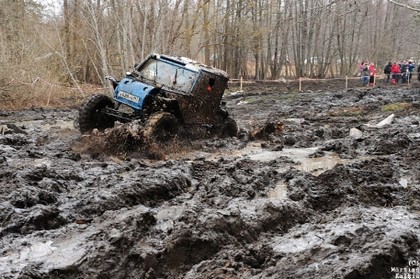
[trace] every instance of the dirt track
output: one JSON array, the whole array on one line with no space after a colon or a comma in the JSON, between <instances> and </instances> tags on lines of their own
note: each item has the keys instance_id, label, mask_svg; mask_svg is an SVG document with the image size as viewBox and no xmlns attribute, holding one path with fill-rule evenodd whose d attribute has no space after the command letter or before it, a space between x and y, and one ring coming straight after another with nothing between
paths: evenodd
<instances>
[{"instance_id":1,"label":"dirt track","mask_svg":"<svg viewBox=\"0 0 420 279\"><path fill-rule=\"evenodd\" d=\"M162 161L132 156L107 156L79 153L80 133L72 126L77 114L75 110L30 110L0 113L0 123L4 135L0 134L0 278L273 278L395 278L402 274L419 276L420 246L420 94L418 89L394 88L356 89L332 92L284 93L274 84L265 87L249 86L241 93L230 92L225 99L228 108L241 130L237 138L211 139L179 143ZM268 132L264 129L271 126L278 128ZM411 268L405 273L397 268Z\"/></svg>"}]
</instances>

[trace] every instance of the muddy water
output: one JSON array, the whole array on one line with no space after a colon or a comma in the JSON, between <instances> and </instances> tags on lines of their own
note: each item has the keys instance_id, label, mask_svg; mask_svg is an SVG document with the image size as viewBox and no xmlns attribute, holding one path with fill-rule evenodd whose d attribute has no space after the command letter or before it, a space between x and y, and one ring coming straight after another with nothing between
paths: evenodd
<instances>
[{"instance_id":1,"label":"muddy water","mask_svg":"<svg viewBox=\"0 0 420 279\"><path fill-rule=\"evenodd\" d=\"M0 278L280 278L397 278L396 268L412 267L420 258L419 223L420 197L420 95L417 90L401 90L397 92L380 89L347 92L290 94L276 93L275 88L270 88L270 94L249 92L227 96L225 101L241 130L237 138L186 140L184 149L177 146L161 160L152 160L137 154L111 155L83 153L73 147L83 138L73 125L76 114L74 110L30 110L0 114L0 125L14 125L20 129L0 134ZM269 123L282 123L283 130L255 139L252 135ZM385 111L382 106L393 103L409 103L402 111ZM349 136L352 128L360 129L362 136L356 139ZM380 127L375 125L392 115L392 122Z\"/></svg>"},{"instance_id":2,"label":"muddy water","mask_svg":"<svg viewBox=\"0 0 420 279\"><path fill-rule=\"evenodd\" d=\"M275 184L275 188L271 190L267 193L268 198L275 199L286 199L287 197L287 185L284 183L281 182L276 185Z\"/></svg>"},{"instance_id":3,"label":"muddy water","mask_svg":"<svg viewBox=\"0 0 420 279\"><path fill-rule=\"evenodd\" d=\"M315 175L319 174L326 170L333 168L336 164L345 164L351 161L349 160L341 159L335 152L327 152L324 156L316 158L309 157L321 148L320 147L302 148L286 148L280 151L265 150L257 143L252 142L244 148L237 150L212 153L208 152L196 152L195 156L204 158L207 160L217 161L221 159L231 159L235 158L246 157L253 161L266 162L278 159L282 157L287 157L294 161L296 165L295 168L306 172L309 172ZM173 159L183 159L184 155L191 156L191 153L182 155L176 154L169 157Z\"/></svg>"}]
</instances>

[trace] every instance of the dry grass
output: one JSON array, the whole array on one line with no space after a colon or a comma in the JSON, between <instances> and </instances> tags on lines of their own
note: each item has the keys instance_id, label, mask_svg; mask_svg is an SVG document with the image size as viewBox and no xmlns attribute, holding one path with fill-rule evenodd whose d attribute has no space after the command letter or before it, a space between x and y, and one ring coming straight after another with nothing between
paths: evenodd
<instances>
[{"instance_id":1,"label":"dry grass","mask_svg":"<svg viewBox=\"0 0 420 279\"><path fill-rule=\"evenodd\" d=\"M90 85L80 85L79 88L62 85L45 80L37 77L33 82L23 82L15 79L9 80L4 80L0 81L0 110L18 110L32 108L55 108L74 107L80 105L87 96L96 92L105 92L105 89L98 86Z\"/></svg>"},{"instance_id":2,"label":"dry grass","mask_svg":"<svg viewBox=\"0 0 420 279\"><path fill-rule=\"evenodd\" d=\"M383 111L392 111L390 112L401 111L407 110L412 107L410 103L391 103L393 104L388 104L383 106L381 109Z\"/></svg>"},{"instance_id":3,"label":"dry grass","mask_svg":"<svg viewBox=\"0 0 420 279\"><path fill-rule=\"evenodd\" d=\"M336 117L348 117L357 116L365 114L365 108L361 106L353 106L355 107L350 107L338 108L331 111L330 110L330 115Z\"/></svg>"}]
</instances>

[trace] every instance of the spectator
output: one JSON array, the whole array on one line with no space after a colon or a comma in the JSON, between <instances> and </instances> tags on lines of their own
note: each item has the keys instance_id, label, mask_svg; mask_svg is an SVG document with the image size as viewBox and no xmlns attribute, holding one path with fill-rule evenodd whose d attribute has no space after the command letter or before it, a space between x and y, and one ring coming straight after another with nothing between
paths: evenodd
<instances>
[{"instance_id":1,"label":"spectator","mask_svg":"<svg viewBox=\"0 0 420 279\"><path fill-rule=\"evenodd\" d=\"M406 83L408 80L408 65L406 61L402 61L400 67L401 79L401 83Z\"/></svg>"},{"instance_id":2,"label":"spectator","mask_svg":"<svg viewBox=\"0 0 420 279\"><path fill-rule=\"evenodd\" d=\"M409 60L408 65L408 72L409 72L408 76L409 76L408 82L411 82L413 75L415 67L415 65L414 65L412 60Z\"/></svg>"},{"instance_id":3,"label":"spectator","mask_svg":"<svg viewBox=\"0 0 420 279\"><path fill-rule=\"evenodd\" d=\"M417 69L417 75L418 81L420 81L420 63Z\"/></svg>"},{"instance_id":4,"label":"spectator","mask_svg":"<svg viewBox=\"0 0 420 279\"><path fill-rule=\"evenodd\" d=\"M365 65L364 63L364 67L362 68L361 75L361 79L363 83L363 86L367 86L369 81L370 73L369 68L366 63Z\"/></svg>"},{"instance_id":5,"label":"spectator","mask_svg":"<svg viewBox=\"0 0 420 279\"><path fill-rule=\"evenodd\" d=\"M362 61L359 67L359 73L362 78L362 74L365 67L365 63L366 62Z\"/></svg>"},{"instance_id":6,"label":"spectator","mask_svg":"<svg viewBox=\"0 0 420 279\"><path fill-rule=\"evenodd\" d=\"M369 68L370 75L369 82L369 86L371 87L375 86L375 79L377 72L376 68L374 64L375 63L370 63Z\"/></svg>"},{"instance_id":7,"label":"spectator","mask_svg":"<svg viewBox=\"0 0 420 279\"><path fill-rule=\"evenodd\" d=\"M392 66L391 69L391 83L393 84L397 84L399 80L400 74L400 68L398 64L394 61Z\"/></svg>"},{"instance_id":8,"label":"spectator","mask_svg":"<svg viewBox=\"0 0 420 279\"><path fill-rule=\"evenodd\" d=\"M390 79L391 70L392 64L390 61L385 67L384 70L384 75L385 73L387 80L386 78L386 83L389 83Z\"/></svg>"}]
</instances>

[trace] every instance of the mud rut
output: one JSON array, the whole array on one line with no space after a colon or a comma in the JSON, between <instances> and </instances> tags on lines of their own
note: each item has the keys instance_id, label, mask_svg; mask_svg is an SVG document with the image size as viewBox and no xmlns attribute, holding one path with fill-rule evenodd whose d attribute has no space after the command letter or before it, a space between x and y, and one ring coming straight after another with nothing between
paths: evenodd
<instances>
[{"instance_id":1,"label":"mud rut","mask_svg":"<svg viewBox=\"0 0 420 279\"><path fill-rule=\"evenodd\" d=\"M284 94L274 93L275 88L228 95L225 100L241 131L236 138L210 139L180 143L160 161L128 154L111 155L80 153L76 147L81 140L80 133L73 128L76 110L31 110L1 113L0 122L4 135L0 135L0 278L349 278L396 278L398 267L416 268L420 259L419 224L420 201L420 94L418 89L396 90L382 89ZM393 113L394 117L390 124L380 127L374 126ZM351 128L357 128L362 134L349 136ZM384 108L393 104L402 109L388 110Z\"/></svg>"}]
</instances>

